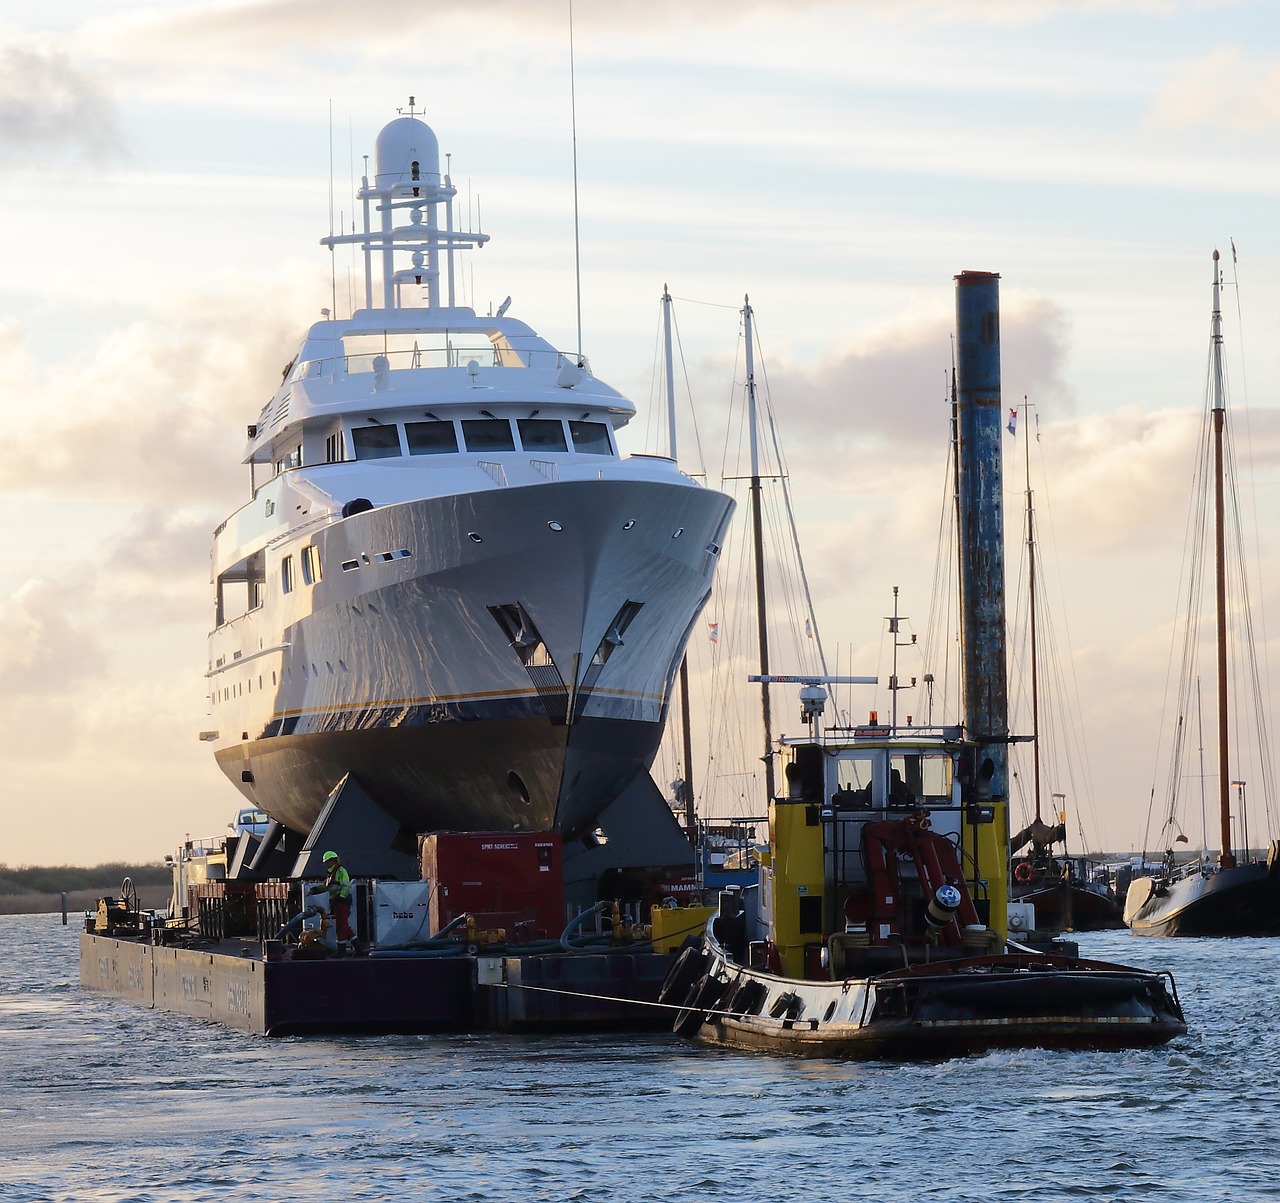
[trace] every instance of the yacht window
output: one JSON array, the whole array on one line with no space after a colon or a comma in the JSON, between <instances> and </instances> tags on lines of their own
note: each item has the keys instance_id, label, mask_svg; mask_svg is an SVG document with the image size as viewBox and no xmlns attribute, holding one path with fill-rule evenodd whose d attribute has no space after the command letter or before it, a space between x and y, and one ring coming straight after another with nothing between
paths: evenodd
<instances>
[{"instance_id":1,"label":"yacht window","mask_svg":"<svg viewBox=\"0 0 1280 1203\"><path fill-rule=\"evenodd\" d=\"M293 557L290 555L284 557L281 562L281 573L282 589L285 594L292 592L294 586Z\"/></svg>"},{"instance_id":2,"label":"yacht window","mask_svg":"<svg viewBox=\"0 0 1280 1203\"><path fill-rule=\"evenodd\" d=\"M300 466L302 461L302 448L299 444L274 462L274 468L277 475L283 472Z\"/></svg>"},{"instance_id":3,"label":"yacht window","mask_svg":"<svg viewBox=\"0 0 1280 1203\"><path fill-rule=\"evenodd\" d=\"M327 435L325 445L325 463L341 462L345 460L345 450L341 430Z\"/></svg>"},{"instance_id":4,"label":"yacht window","mask_svg":"<svg viewBox=\"0 0 1280 1203\"><path fill-rule=\"evenodd\" d=\"M467 451L513 451L515 447L510 422L506 420L496 419L463 420L462 425Z\"/></svg>"},{"instance_id":5,"label":"yacht window","mask_svg":"<svg viewBox=\"0 0 1280 1203\"><path fill-rule=\"evenodd\" d=\"M398 457L401 453L397 426L393 424L356 427L352 428L352 437L356 460L364 460L391 457Z\"/></svg>"},{"instance_id":6,"label":"yacht window","mask_svg":"<svg viewBox=\"0 0 1280 1203\"><path fill-rule=\"evenodd\" d=\"M567 452L567 445L563 425L558 419L519 419L517 423L522 446L526 450Z\"/></svg>"},{"instance_id":7,"label":"yacht window","mask_svg":"<svg viewBox=\"0 0 1280 1203\"><path fill-rule=\"evenodd\" d=\"M606 423L583 421L569 421L569 427L575 451L587 454L614 455L609 436L609 427Z\"/></svg>"},{"instance_id":8,"label":"yacht window","mask_svg":"<svg viewBox=\"0 0 1280 1203\"><path fill-rule=\"evenodd\" d=\"M457 435L453 423L448 421L435 421L433 422L410 422L405 424L405 433L410 455L437 454L453 453L458 451Z\"/></svg>"},{"instance_id":9,"label":"yacht window","mask_svg":"<svg viewBox=\"0 0 1280 1203\"><path fill-rule=\"evenodd\" d=\"M309 545L302 550L301 564L303 581L308 585L312 585L322 580L322 570L319 550L316 545Z\"/></svg>"}]
</instances>

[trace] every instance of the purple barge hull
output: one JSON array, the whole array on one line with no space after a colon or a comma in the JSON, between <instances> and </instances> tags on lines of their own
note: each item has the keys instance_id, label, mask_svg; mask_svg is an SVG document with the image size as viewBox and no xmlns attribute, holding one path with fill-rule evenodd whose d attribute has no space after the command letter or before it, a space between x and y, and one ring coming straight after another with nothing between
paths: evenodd
<instances>
[{"instance_id":1,"label":"purple barge hull","mask_svg":"<svg viewBox=\"0 0 1280 1203\"><path fill-rule=\"evenodd\" d=\"M146 1007L214 1021L253 1034L276 1036L345 1032L388 1033L666 1030L670 1024L669 1009L652 1005L674 957L650 953L568 956L343 957L320 960L276 960L264 958L261 943L228 939L206 948L176 948L84 932L80 936L80 986Z\"/></svg>"}]
</instances>

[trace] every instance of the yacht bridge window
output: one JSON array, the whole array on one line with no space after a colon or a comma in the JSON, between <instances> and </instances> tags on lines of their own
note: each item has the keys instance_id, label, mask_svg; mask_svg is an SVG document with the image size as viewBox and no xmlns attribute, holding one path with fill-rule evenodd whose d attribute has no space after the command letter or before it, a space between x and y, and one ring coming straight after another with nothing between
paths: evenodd
<instances>
[{"instance_id":1,"label":"yacht bridge window","mask_svg":"<svg viewBox=\"0 0 1280 1203\"><path fill-rule=\"evenodd\" d=\"M351 447L356 461L400 457L407 451L410 456L452 454L462 451L489 454L522 450L541 455L574 452L581 454L612 456L616 455L608 423L592 421L565 421L554 418L522 418L512 421L505 418L467 418L457 422L448 419L404 422L404 446L400 439L399 424L391 421L350 427ZM340 444L334 447L326 446L326 458L333 463L342 459Z\"/></svg>"},{"instance_id":2,"label":"yacht bridge window","mask_svg":"<svg viewBox=\"0 0 1280 1203\"><path fill-rule=\"evenodd\" d=\"M516 450L510 422L504 419L476 419L462 421L464 437L468 451L498 452Z\"/></svg>"},{"instance_id":3,"label":"yacht bridge window","mask_svg":"<svg viewBox=\"0 0 1280 1203\"><path fill-rule=\"evenodd\" d=\"M459 450L456 429L451 421L427 421L405 423L406 439L410 455L441 454L455 453Z\"/></svg>"},{"instance_id":4,"label":"yacht bridge window","mask_svg":"<svg viewBox=\"0 0 1280 1203\"><path fill-rule=\"evenodd\" d=\"M535 450L545 452L567 452L567 444L563 424L560 420L529 418L517 420L521 444L525 450Z\"/></svg>"},{"instance_id":5,"label":"yacht bridge window","mask_svg":"<svg viewBox=\"0 0 1280 1203\"><path fill-rule=\"evenodd\" d=\"M365 460L401 456L398 428L395 424L353 427L351 433L356 460Z\"/></svg>"},{"instance_id":6,"label":"yacht bridge window","mask_svg":"<svg viewBox=\"0 0 1280 1203\"><path fill-rule=\"evenodd\" d=\"M569 428L575 451L587 454L596 454L610 456L614 454L609 435L609 428L606 423L589 421L569 421Z\"/></svg>"}]
</instances>

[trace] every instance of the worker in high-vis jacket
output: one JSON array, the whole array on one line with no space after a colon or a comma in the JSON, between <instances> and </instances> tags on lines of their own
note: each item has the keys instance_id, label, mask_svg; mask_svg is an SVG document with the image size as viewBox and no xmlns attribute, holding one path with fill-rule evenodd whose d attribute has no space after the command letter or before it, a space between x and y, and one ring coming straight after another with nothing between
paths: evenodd
<instances>
[{"instance_id":1,"label":"worker in high-vis jacket","mask_svg":"<svg viewBox=\"0 0 1280 1203\"><path fill-rule=\"evenodd\" d=\"M335 924L337 938L341 943L355 940L355 933L349 924L352 903L351 880L347 871L341 864L338 854L334 851L327 851L322 855L326 874L325 881L309 888L307 895L328 892L331 914Z\"/></svg>"}]
</instances>

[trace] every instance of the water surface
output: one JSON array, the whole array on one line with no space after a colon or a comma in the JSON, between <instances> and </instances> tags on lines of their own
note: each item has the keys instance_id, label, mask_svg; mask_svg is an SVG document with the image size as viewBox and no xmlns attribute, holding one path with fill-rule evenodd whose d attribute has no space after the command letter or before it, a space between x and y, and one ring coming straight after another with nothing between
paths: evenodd
<instances>
[{"instance_id":1,"label":"water surface","mask_svg":"<svg viewBox=\"0 0 1280 1203\"><path fill-rule=\"evenodd\" d=\"M797 1061L688 1046L667 1035L570 1037L438 1036L263 1039L79 990L77 928L54 915L0 917L0 1200L334 1200L635 1201L961 1201L1156 1200L1177 1203L1280 1198L1280 1035L1280 940L1139 939L1124 932L1081 935L1081 953L1174 972L1191 1031L1162 1049L1116 1053L1004 1052L921 1065Z\"/></svg>"}]
</instances>

